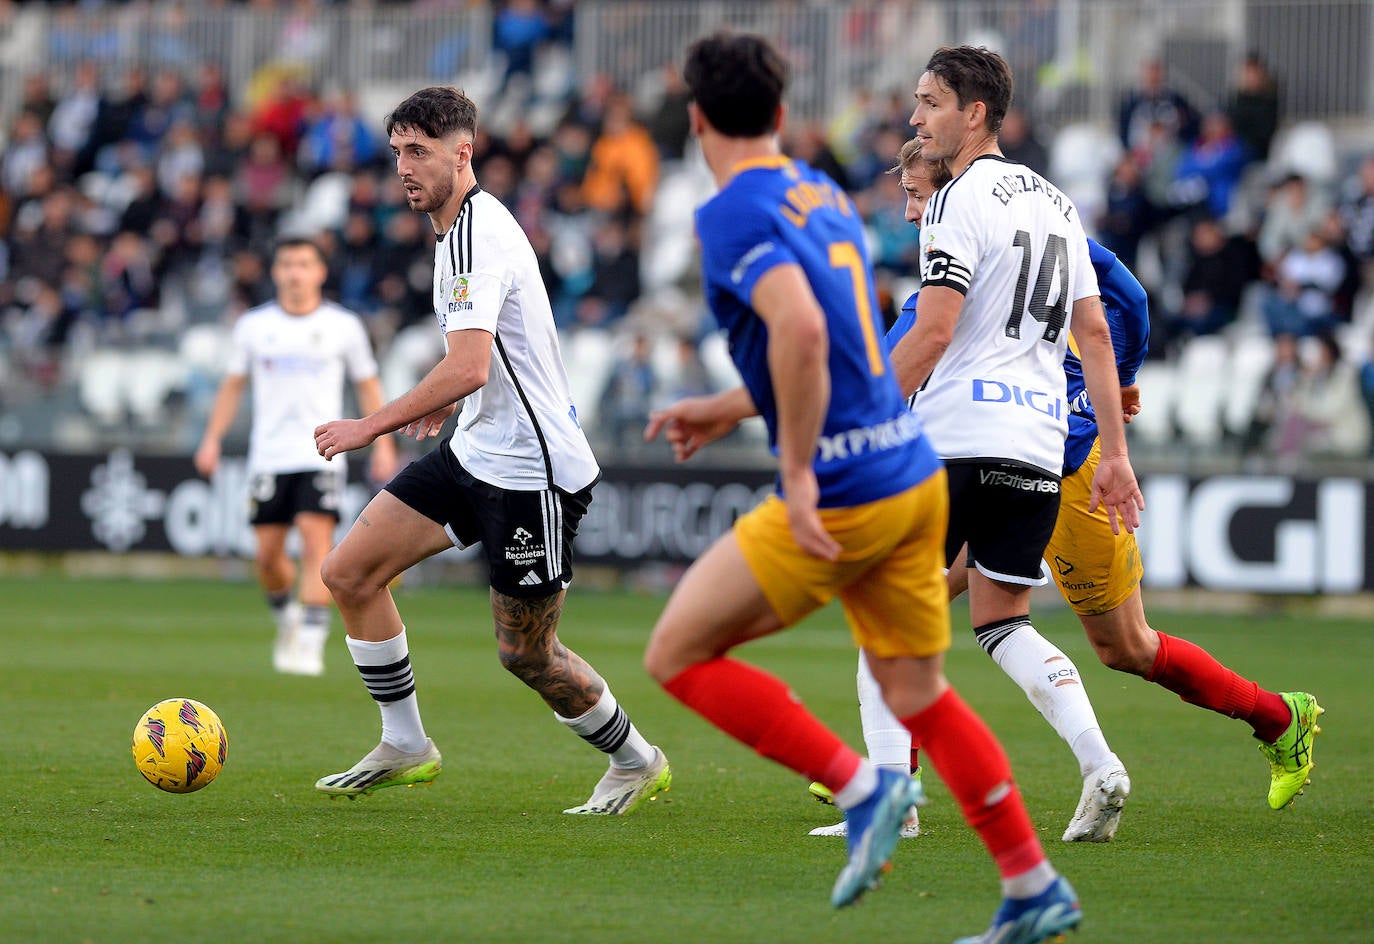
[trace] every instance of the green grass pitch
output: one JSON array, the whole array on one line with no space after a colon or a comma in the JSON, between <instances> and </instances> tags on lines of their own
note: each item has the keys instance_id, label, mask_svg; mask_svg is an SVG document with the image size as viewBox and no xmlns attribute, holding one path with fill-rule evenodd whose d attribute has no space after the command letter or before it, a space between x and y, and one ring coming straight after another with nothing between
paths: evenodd
<instances>
[{"instance_id":1,"label":"green grass pitch","mask_svg":"<svg viewBox=\"0 0 1374 944\"><path fill-rule=\"evenodd\" d=\"M556 723L539 699L500 669L483 591L401 589L423 711L447 766L435 785L331 802L312 790L315 778L350 765L377 741L378 714L348 661L337 616L324 679L281 677L270 672L270 623L256 589L242 583L41 578L1 580L0 659L6 682L0 689L0 941L136 943L170 940L269 942L728 942L947 941L983 930L998 899L995 870L937 777L929 776L922 838L901 843L884 886L855 908L832 912L827 893L843 859L843 842L805 835L835 815L810 799L798 778L730 741L660 692L639 664L661 597L574 590L566 609L562 638L601 670L641 730L668 752L676 772L672 791L628 818L574 818L559 812L583 800L603 769L602 758ZM1152 614L1156 627L1191 639L1268 688L1314 690L1326 708L1313 783L1295 807L1276 814L1266 806L1267 768L1244 724L1185 705L1163 690L1099 666L1069 613L1045 611L1036 622L1077 661L1110 741L1132 772L1133 793L1114 843L1069 846L1058 840L1080 793L1073 757L1016 689L974 644L958 608L948 674L1006 745L1043 844L1082 896L1082 942L1366 942L1374 940L1374 699L1369 690L1374 628L1359 620ZM137 775L127 746L135 722L148 705L172 696L194 696L219 712L231 737L227 765L217 781L192 796L162 795ZM745 657L778 672L846 739L861 745L853 687L854 655L838 611L831 608L780 637L745 648Z\"/></svg>"}]
</instances>

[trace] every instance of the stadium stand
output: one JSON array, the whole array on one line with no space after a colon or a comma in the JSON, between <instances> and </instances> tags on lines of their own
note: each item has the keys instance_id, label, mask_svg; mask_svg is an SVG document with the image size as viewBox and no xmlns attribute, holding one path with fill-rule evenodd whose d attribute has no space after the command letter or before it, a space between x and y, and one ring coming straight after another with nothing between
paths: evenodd
<instances>
[{"instance_id":1,"label":"stadium stand","mask_svg":"<svg viewBox=\"0 0 1374 944\"><path fill-rule=\"evenodd\" d=\"M430 233L400 206L380 131L380 116L423 82L459 83L482 105L477 177L513 209L539 254L566 346L581 416L596 437L600 393L634 334L649 333L658 399L683 388L684 374L718 387L736 382L733 366L698 297L692 212L713 186L684 136L681 92L668 73L686 38L710 26L700 5L541 2L542 28L532 33L500 27L504 4L293 4L269 2L155 9L151 27L133 29L133 5L90 2L71 7L29 3L0 13L0 134L0 391L8 440L84 446L116 438L152 448L182 449L202 419L227 326L271 291L262 261L275 236L290 232L317 236L331 257L330 294L362 314L377 346L387 389L408 387L442 350L428 314ZM1369 87L1294 68L1314 43L1336 64L1349 54L1345 43L1299 34L1253 58L1221 4L1082 7L1083 35L1133 35L1131 55L1064 47L1053 3L1031 29L1009 0L988 5L975 29L954 3L813 5L723 3L715 12L744 26L790 32L800 62L787 148L841 177L867 221L887 318L911 290L915 242L888 169L894 145L908 135L910 60L903 16L955 42L973 37L1004 49L1017 67L1018 99L1049 156L1051 178L1076 200L1089 226L1120 235L1159 315L1180 304L1188 228L1207 198L1172 174L1189 130L1181 123L1172 148L1120 137L1117 122L1142 65L1159 55L1165 82L1198 118L1224 106L1255 150L1224 221L1228 235L1253 247L1271 217L1290 217L1274 238L1289 240L1334 206L1340 219L1326 234L1354 277L1335 329L1347 358L1363 363L1373 328L1371 185L1362 190L1361 163L1374 154ZM1245 293L1241 314L1215 337L1173 336L1161 317L1141 380L1145 409L1129 431L1143 450L1238 457L1274 353L1258 308L1277 271L1272 255ZM649 193L604 155L628 148L657 182ZM1311 205L1279 206L1286 176L1302 175ZM629 132L606 135L602 119L631 104ZM1262 9L1251 35L1265 37Z\"/></svg>"}]
</instances>

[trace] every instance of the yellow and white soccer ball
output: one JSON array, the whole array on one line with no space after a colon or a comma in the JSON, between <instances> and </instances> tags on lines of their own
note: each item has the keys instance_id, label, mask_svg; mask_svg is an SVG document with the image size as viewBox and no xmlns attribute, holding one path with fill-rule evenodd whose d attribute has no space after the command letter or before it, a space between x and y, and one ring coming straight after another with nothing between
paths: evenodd
<instances>
[{"instance_id":1,"label":"yellow and white soccer ball","mask_svg":"<svg viewBox=\"0 0 1374 944\"><path fill-rule=\"evenodd\" d=\"M227 734L217 714L202 703L186 698L174 698L159 702L148 710L137 723L132 740L132 753L139 771L151 784L164 791L175 793L192 793L209 784L220 773L227 756Z\"/></svg>"}]
</instances>

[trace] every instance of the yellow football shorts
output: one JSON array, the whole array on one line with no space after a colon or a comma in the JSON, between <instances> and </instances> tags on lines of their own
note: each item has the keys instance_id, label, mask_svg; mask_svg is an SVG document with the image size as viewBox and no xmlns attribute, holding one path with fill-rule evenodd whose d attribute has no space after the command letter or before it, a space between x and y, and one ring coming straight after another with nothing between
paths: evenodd
<instances>
[{"instance_id":1,"label":"yellow football shorts","mask_svg":"<svg viewBox=\"0 0 1374 944\"><path fill-rule=\"evenodd\" d=\"M735 535L747 563L771 606L784 625L794 624L838 595L856 644L880 657L932 656L950 648L948 596L943 570L945 534L948 520L948 497L945 471L941 469L920 484L889 498L858 506L820 510L821 521L843 549L839 561L831 562L809 555L797 545L790 530L785 505L775 494L735 522Z\"/></svg>"},{"instance_id":2,"label":"yellow football shorts","mask_svg":"<svg viewBox=\"0 0 1374 944\"><path fill-rule=\"evenodd\" d=\"M1105 507L1100 505L1092 514L1088 512L1092 482L1100 457L1100 443L1094 443L1092 451L1079 469L1062 480L1060 506L1055 528L1045 552L1045 560L1066 602L1078 615L1099 615L1118 607L1132 594L1144 574L1136 536L1127 533L1113 534Z\"/></svg>"}]
</instances>

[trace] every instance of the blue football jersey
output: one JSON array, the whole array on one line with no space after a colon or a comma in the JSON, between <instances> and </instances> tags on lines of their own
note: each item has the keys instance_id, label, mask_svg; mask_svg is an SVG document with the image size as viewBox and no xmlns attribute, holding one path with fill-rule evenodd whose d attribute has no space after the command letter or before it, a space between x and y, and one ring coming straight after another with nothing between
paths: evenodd
<instances>
[{"instance_id":1,"label":"blue football jersey","mask_svg":"<svg viewBox=\"0 0 1374 944\"><path fill-rule=\"evenodd\" d=\"M750 306L752 293L759 279L779 264L796 264L802 269L826 318L829 346L830 397L814 463L822 507L846 507L886 498L921 482L941 466L917 418L906 409L882 343L882 328L861 219L848 197L829 177L800 162L779 157L744 162L724 188L696 212L696 230L701 243L704 292L712 313L728 335L731 356L767 426L770 446L776 454L777 406L767 359L767 327Z\"/></svg>"},{"instance_id":2,"label":"blue football jersey","mask_svg":"<svg viewBox=\"0 0 1374 944\"><path fill-rule=\"evenodd\" d=\"M1091 262L1097 273L1101 300L1109 326L1117 365L1119 382L1124 387L1135 383L1136 374L1147 353L1149 332L1148 302L1145 290L1125 265L1111 251L1088 239ZM1066 440L1063 476L1075 472L1087 458L1098 435L1095 413L1086 391L1081 362L1073 345L1065 357L1066 401L1069 406L1069 428Z\"/></svg>"}]
</instances>

